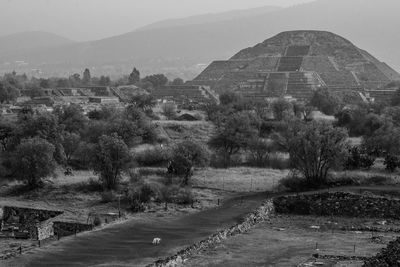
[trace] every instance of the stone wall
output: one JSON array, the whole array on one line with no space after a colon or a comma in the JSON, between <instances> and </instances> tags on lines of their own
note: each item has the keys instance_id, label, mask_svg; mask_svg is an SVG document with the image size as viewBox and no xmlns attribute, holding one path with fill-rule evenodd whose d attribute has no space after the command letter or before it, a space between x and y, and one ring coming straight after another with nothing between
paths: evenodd
<instances>
[{"instance_id":1,"label":"stone wall","mask_svg":"<svg viewBox=\"0 0 400 267\"><path fill-rule=\"evenodd\" d=\"M275 198L273 202L277 213L307 215L332 216L366 217L377 218L400 219L400 200L392 199L381 197L376 197L342 192L328 193L293 196L284 196Z\"/></svg>"},{"instance_id":2,"label":"stone wall","mask_svg":"<svg viewBox=\"0 0 400 267\"><path fill-rule=\"evenodd\" d=\"M31 238L38 240L44 240L50 238L54 236L54 233L53 222L50 220L40 223L38 223L35 228L36 230L35 232L36 236L32 237L31 235Z\"/></svg>"},{"instance_id":3,"label":"stone wall","mask_svg":"<svg viewBox=\"0 0 400 267\"><path fill-rule=\"evenodd\" d=\"M55 221L53 225L54 230L54 234L58 236L58 237L69 236L78 233L92 230L93 226L89 224L84 224L76 222L69 222Z\"/></svg>"},{"instance_id":4,"label":"stone wall","mask_svg":"<svg viewBox=\"0 0 400 267\"><path fill-rule=\"evenodd\" d=\"M243 233L251 229L255 225L270 218L274 212L274 208L273 204L271 200L267 201L256 211L248 215L242 223L236 225L229 228L230 229L223 230L187 248L180 251L174 255L165 259L161 259L151 264L147 267L164 267L175 266L183 264L185 260L192 255L204 249L206 249L216 245L231 236Z\"/></svg>"}]
</instances>

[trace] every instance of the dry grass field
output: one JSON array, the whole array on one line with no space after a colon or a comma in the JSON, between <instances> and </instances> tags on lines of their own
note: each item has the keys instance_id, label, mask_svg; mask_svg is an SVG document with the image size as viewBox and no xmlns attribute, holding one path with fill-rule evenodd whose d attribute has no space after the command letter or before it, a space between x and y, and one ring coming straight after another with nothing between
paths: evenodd
<instances>
[{"instance_id":1,"label":"dry grass field","mask_svg":"<svg viewBox=\"0 0 400 267\"><path fill-rule=\"evenodd\" d=\"M211 123L207 121L163 121L153 121L157 126L163 128L158 132L162 137L173 142L181 141L187 139L191 139L200 142L207 142L214 132L216 127Z\"/></svg>"},{"instance_id":2,"label":"dry grass field","mask_svg":"<svg viewBox=\"0 0 400 267\"><path fill-rule=\"evenodd\" d=\"M325 218L297 216L280 216L271 219L269 222L262 223L257 226L250 232L230 238L215 247L205 251L188 260L186 266L275 266L279 267L296 266L331 266L362 267L363 261L343 261L339 263L337 260L329 260L313 259L312 254L343 256L351 256L366 257L374 255L390 241L396 238L396 235L392 233L380 233L373 236L367 232L353 232L316 228L329 223L330 218ZM355 220L351 223L361 223ZM338 228L340 223L335 222Z\"/></svg>"},{"instance_id":3,"label":"dry grass field","mask_svg":"<svg viewBox=\"0 0 400 267\"><path fill-rule=\"evenodd\" d=\"M194 173L192 180L193 187L200 187L237 192L260 192L273 190L280 180L288 175L288 170L280 170L256 168L240 167L236 168L222 169L214 169L210 168L198 170Z\"/></svg>"}]
</instances>

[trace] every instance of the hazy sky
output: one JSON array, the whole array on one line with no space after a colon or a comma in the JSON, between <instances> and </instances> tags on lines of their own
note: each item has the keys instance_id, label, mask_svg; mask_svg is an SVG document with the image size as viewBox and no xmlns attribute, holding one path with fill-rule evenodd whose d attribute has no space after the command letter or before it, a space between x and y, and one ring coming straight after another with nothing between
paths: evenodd
<instances>
[{"instance_id":1,"label":"hazy sky","mask_svg":"<svg viewBox=\"0 0 400 267\"><path fill-rule=\"evenodd\" d=\"M282 6L289 6L314 1L312 0L0 0L0 35L3 35L26 31L45 31L55 33L79 41L98 39L128 32L145 25L153 22L170 18L177 18L200 14L227 11L235 9L244 9L269 5Z\"/></svg>"}]
</instances>

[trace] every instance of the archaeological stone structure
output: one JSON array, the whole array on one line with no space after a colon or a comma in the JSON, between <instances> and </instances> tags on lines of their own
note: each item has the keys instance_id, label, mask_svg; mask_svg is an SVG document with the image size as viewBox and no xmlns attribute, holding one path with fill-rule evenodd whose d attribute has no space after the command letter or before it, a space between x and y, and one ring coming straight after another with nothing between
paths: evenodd
<instances>
[{"instance_id":1,"label":"archaeological stone structure","mask_svg":"<svg viewBox=\"0 0 400 267\"><path fill-rule=\"evenodd\" d=\"M189 84L207 86L219 93L226 91L235 91L252 98L259 98L290 97L302 100L310 98L315 90L319 88L327 88L332 91L339 92L348 91L357 93L362 98L386 96L395 92L386 90L384 94L380 92L385 85L395 80L400 80L400 74L362 49L358 48L349 41L333 33L321 31L292 31L281 33L253 47L242 50L228 60L212 62L203 72Z\"/></svg>"}]
</instances>

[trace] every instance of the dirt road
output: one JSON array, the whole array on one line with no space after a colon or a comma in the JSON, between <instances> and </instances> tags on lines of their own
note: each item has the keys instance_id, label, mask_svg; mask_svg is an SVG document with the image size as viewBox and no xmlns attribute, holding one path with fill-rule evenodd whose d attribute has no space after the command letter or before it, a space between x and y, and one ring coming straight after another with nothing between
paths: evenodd
<instances>
[{"instance_id":1,"label":"dirt road","mask_svg":"<svg viewBox=\"0 0 400 267\"><path fill-rule=\"evenodd\" d=\"M256 209L267 196L266 192L253 195L233 198L224 202L220 207L185 216L172 221L161 219L149 224L141 224L130 221L101 230L62 240L49 247L40 249L7 262L6 266L35 266L39 267L50 266L143 266L156 260L170 255L178 250L206 237L222 229L237 223L247 214ZM160 246L155 246L150 243L156 236L162 239Z\"/></svg>"}]
</instances>

